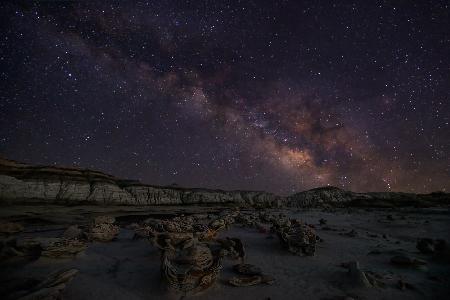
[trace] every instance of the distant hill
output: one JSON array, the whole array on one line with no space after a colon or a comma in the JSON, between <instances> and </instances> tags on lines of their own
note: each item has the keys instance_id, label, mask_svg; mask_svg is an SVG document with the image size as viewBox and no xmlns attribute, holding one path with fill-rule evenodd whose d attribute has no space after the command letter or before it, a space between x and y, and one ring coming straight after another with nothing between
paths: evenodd
<instances>
[{"instance_id":1,"label":"distant hill","mask_svg":"<svg viewBox=\"0 0 450 300\"><path fill-rule=\"evenodd\" d=\"M436 192L428 194L419 194L396 192L378 192L358 193L331 186L312 189L297 193L287 197L286 204L291 207L310 207L333 206L371 207L400 207L404 206L427 207L450 204L450 193Z\"/></svg>"}]
</instances>

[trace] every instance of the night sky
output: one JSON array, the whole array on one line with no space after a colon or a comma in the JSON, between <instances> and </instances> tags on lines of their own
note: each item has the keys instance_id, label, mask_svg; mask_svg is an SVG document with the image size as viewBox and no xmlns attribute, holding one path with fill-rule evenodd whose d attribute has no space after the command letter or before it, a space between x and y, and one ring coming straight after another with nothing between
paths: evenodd
<instances>
[{"instance_id":1,"label":"night sky","mask_svg":"<svg viewBox=\"0 0 450 300\"><path fill-rule=\"evenodd\" d=\"M320 186L332 185L356 191L387 191L426 192L450 189L450 11L448 1L313 1L153 1L137 3L133 1L97 2L1 2L0 63L0 155L10 159L36 164L52 164L96 169L124 178L137 179L150 184L229 189L264 190L283 195Z\"/></svg>"}]
</instances>

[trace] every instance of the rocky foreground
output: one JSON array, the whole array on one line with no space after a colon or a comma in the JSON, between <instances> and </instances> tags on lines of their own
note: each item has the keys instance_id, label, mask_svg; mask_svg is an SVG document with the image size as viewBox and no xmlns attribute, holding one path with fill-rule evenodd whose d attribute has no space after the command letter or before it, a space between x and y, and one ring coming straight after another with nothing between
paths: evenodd
<instances>
[{"instance_id":1,"label":"rocky foreground","mask_svg":"<svg viewBox=\"0 0 450 300\"><path fill-rule=\"evenodd\" d=\"M0 295L5 299L182 299L194 297L198 299L406 299L447 299L450 292L450 225L449 194L440 192L423 195L400 193L356 193L332 187L319 188L284 197L264 192L216 190L153 186L118 178L92 170L31 165L0 159Z\"/></svg>"},{"instance_id":2,"label":"rocky foreground","mask_svg":"<svg viewBox=\"0 0 450 300\"><path fill-rule=\"evenodd\" d=\"M449 208L365 209L353 208L293 210L289 209L253 209L241 210L222 207L157 207L151 210L138 207L42 206L9 206L0 212L0 293L4 299L229 299L447 299L450 289L450 249L448 244L450 223Z\"/></svg>"},{"instance_id":3,"label":"rocky foreground","mask_svg":"<svg viewBox=\"0 0 450 300\"><path fill-rule=\"evenodd\" d=\"M350 206L369 207L401 207L406 206L427 207L450 204L450 194L442 192L437 192L429 194L419 194L388 192L374 193L358 193L347 191L334 187L324 187L302 192L285 197L262 191L229 191L193 188L184 188L173 186L158 186L143 184L137 181L120 179L98 171L83 169L48 166L35 166L0 158L0 204L20 204L41 203L67 205L94 204L115 205L226 205L244 207L263 207L267 208L282 207L317 207L332 206L346 207Z\"/></svg>"}]
</instances>

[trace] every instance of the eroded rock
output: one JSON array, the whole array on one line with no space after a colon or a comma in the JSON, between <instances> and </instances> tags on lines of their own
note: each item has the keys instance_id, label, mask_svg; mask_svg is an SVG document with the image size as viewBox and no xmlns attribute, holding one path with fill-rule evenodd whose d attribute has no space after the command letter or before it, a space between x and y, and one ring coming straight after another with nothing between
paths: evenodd
<instances>
[{"instance_id":1,"label":"eroded rock","mask_svg":"<svg viewBox=\"0 0 450 300\"><path fill-rule=\"evenodd\" d=\"M45 257L58 258L65 258L72 257L81 252L85 250L87 247L86 243L77 239L69 239L63 238L61 239L51 240L47 242L43 241L41 242L40 246L42 249L41 255Z\"/></svg>"},{"instance_id":2,"label":"eroded rock","mask_svg":"<svg viewBox=\"0 0 450 300\"><path fill-rule=\"evenodd\" d=\"M67 258L72 257L79 253L83 251L87 248L87 244L83 241L77 239L57 238L24 238L17 240L15 245L16 249L25 255L36 255L38 254L45 257L56 258Z\"/></svg>"},{"instance_id":3,"label":"eroded rock","mask_svg":"<svg viewBox=\"0 0 450 300\"><path fill-rule=\"evenodd\" d=\"M113 224L115 222L115 218L111 216L97 216L94 220L90 226L85 234L88 239L92 241L108 242L113 240L118 235L120 231L119 227Z\"/></svg>"},{"instance_id":4,"label":"eroded rock","mask_svg":"<svg viewBox=\"0 0 450 300\"><path fill-rule=\"evenodd\" d=\"M222 267L220 254L217 252L213 252L207 244L197 243L188 243L184 242L179 244L173 249L167 249L163 250L162 259L162 277L171 291L183 295L191 295L206 289L214 283Z\"/></svg>"},{"instance_id":5,"label":"eroded rock","mask_svg":"<svg viewBox=\"0 0 450 300\"><path fill-rule=\"evenodd\" d=\"M316 246L316 235L314 231L310 226L302 224L300 222L296 222L290 226L280 227L276 230L282 244L291 252L297 255L305 256L312 256L315 254Z\"/></svg>"}]
</instances>

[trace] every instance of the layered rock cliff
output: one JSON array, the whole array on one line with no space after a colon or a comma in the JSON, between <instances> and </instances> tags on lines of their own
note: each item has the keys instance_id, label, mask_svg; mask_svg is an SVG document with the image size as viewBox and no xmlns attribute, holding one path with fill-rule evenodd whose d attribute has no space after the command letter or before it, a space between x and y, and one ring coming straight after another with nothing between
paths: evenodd
<instances>
[{"instance_id":1,"label":"layered rock cliff","mask_svg":"<svg viewBox=\"0 0 450 300\"><path fill-rule=\"evenodd\" d=\"M18 204L25 203L46 203L70 205L83 204L109 204L132 205L175 205L198 204L233 204L241 206L251 206L272 207L281 206L283 198L267 192L247 191L230 191L203 189L192 189L176 187L169 187L146 185L135 181L123 180L101 172L84 169L55 167L49 166L34 166L0 158L0 203Z\"/></svg>"},{"instance_id":2,"label":"layered rock cliff","mask_svg":"<svg viewBox=\"0 0 450 300\"><path fill-rule=\"evenodd\" d=\"M282 206L295 207L353 206L366 207L386 207L409 206L425 207L450 204L450 194L441 192L426 194L416 194L392 192L358 193L347 191L334 187L323 187L297 193L287 197L278 196L271 193L255 191L229 191L205 189L194 189L169 186L161 186L147 185L136 181L124 180L101 172L86 169L45 166L34 166L0 158L0 204L14 204L39 203L73 205L84 204L148 205L221 205L228 204L240 206L263 207L278 207Z\"/></svg>"}]
</instances>

